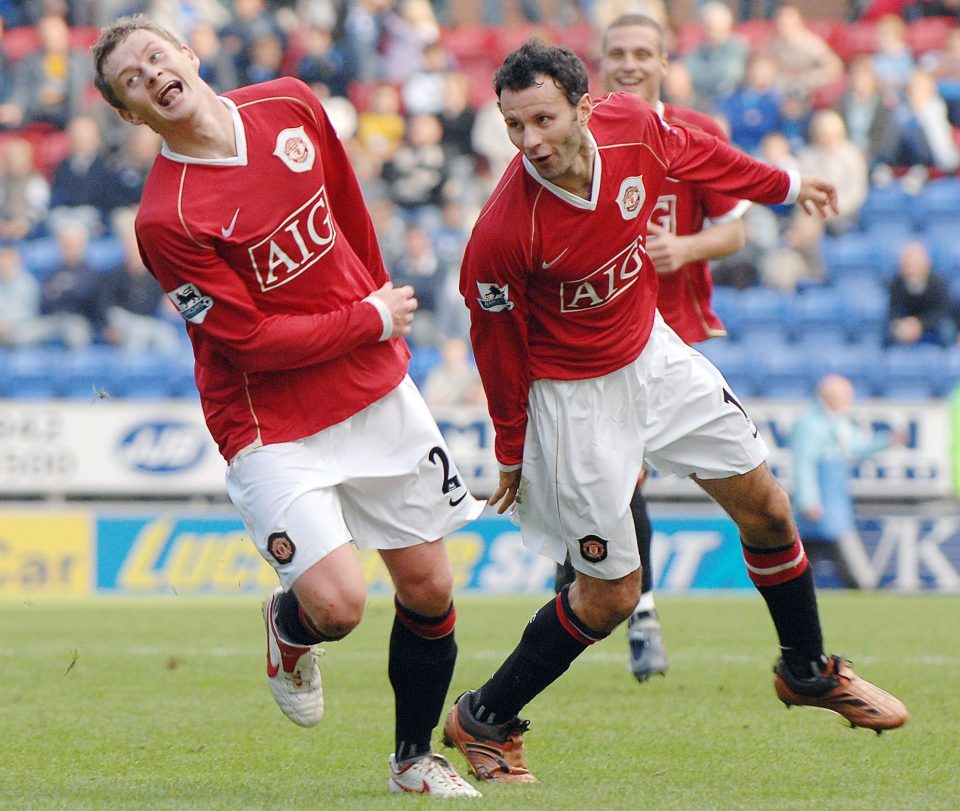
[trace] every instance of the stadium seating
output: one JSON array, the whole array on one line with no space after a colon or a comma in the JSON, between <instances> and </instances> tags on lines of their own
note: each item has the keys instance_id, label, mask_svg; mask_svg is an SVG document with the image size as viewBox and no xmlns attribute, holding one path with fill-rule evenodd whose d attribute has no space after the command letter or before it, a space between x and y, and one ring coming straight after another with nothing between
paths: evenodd
<instances>
[{"instance_id":1,"label":"stadium seating","mask_svg":"<svg viewBox=\"0 0 960 811\"><path fill-rule=\"evenodd\" d=\"M69 398L94 400L102 394L112 395L116 388L114 382L117 371L117 359L120 351L113 346L95 345L82 350L67 352L62 365L63 371L58 387L58 395Z\"/></svg>"},{"instance_id":2,"label":"stadium seating","mask_svg":"<svg viewBox=\"0 0 960 811\"><path fill-rule=\"evenodd\" d=\"M740 396L809 397L818 377L831 370L848 376L860 395L899 397L946 396L960 377L960 348L914 347L883 349L887 312L887 282L895 274L900 247L911 238L927 243L936 269L948 276L952 296L960 302L960 240L955 239L960 217L960 177L938 177L936 170L920 192L908 195L899 180L871 189L852 232L824 238L822 254L828 277L825 284L802 285L794 294L757 287L742 291L719 286L714 289L714 306L727 328L728 337L702 343L698 348L713 360ZM115 397L197 397L190 349L174 356L128 353L113 347L97 345L73 353L56 346L0 351L0 396L93 398L99 390ZM476 23L441 29L441 39L457 68L471 80L470 102L475 108L492 97L490 78L504 55L532 34L572 49L594 66L596 32L590 25L525 24L508 28ZM875 50L874 20L808 19L809 26L832 45L844 60ZM25 265L41 282L56 268L61 255L53 237L43 236L20 243ZM933 18L910 22L907 37L916 56L942 47L955 20ZM37 149L36 161L46 174L70 149L66 133L40 128L24 132ZM109 236L91 240L88 259L97 270L106 271L124 261L121 243ZM15 62L37 46L36 31L28 26L6 30L2 45ZM441 356L437 346L414 346L409 373L421 387ZM763 19L738 22L736 31L756 48L771 34L772 23ZM701 26L693 22L679 30L671 53L682 55L702 40ZM359 109L365 109L377 82L353 82L348 93ZM820 92L813 100L814 107L829 106L846 86L846 77ZM75 44L86 48L99 32L92 28L77 28L72 34ZM303 49L301 38L294 34L286 65ZM901 175L906 167L894 167L894 175Z\"/></svg>"},{"instance_id":3,"label":"stadium seating","mask_svg":"<svg viewBox=\"0 0 960 811\"><path fill-rule=\"evenodd\" d=\"M914 200L913 210L918 229L927 230L940 225L956 227L960 219L960 178L954 177L944 177L930 180L924 187L922 191Z\"/></svg>"},{"instance_id":4,"label":"stadium seating","mask_svg":"<svg viewBox=\"0 0 960 811\"><path fill-rule=\"evenodd\" d=\"M900 399L925 399L943 392L945 385L946 351L941 347L931 344L921 344L909 346L893 346L886 349L882 355L881 373L883 377L881 393L884 397Z\"/></svg>"},{"instance_id":5,"label":"stadium seating","mask_svg":"<svg viewBox=\"0 0 960 811\"><path fill-rule=\"evenodd\" d=\"M10 353L5 375L0 386L3 396L13 399L48 399L60 396L60 385L65 376L66 365L69 352L61 347L24 347Z\"/></svg>"},{"instance_id":6,"label":"stadium seating","mask_svg":"<svg viewBox=\"0 0 960 811\"><path fill-rule=\"evenodd\" d=\"M899 180L883 187L872 186L860 210L858 217L860 228L865 231L888 226L911 229L914 227L917 198L905 192Z\"/></svg>"}]
</instances>

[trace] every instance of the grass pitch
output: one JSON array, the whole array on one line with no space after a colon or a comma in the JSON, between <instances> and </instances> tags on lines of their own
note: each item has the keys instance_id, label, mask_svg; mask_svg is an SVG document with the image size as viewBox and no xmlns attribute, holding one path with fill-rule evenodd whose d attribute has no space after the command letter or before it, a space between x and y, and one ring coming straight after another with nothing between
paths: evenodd
<instances>
[{"instance_id":1,"label":"grass pitch","mask_svg":"<svg viewBox=\"0 0 960 811\"><path fill-rule=\"evenodd\" d=\"M258 601L246 598L5 602L0 605L0 809L231 809L434 809L437 799L386 794L387 757L392 749L393 700L386 674L386 642L393 613L389 598L372 598L363 625L345 641L330 645L322 662L328 715L317 728L302 730L283 718L264 683L264 641ZM621 630L586 653L560 681L528 706L527 763L542 782L531 786L484 785L475 806L491 809L779 809L955 809L960 807L960 647L957 643L960 597L831 592L820 597L828 650L849 655L859 673L901 696L912 713L906 728L881 735L848 728L832 713L796 708L788 712L775 698L770 670L776 651L772 625L759 596L660 597L658 601L671 660L670 675L639 686L627 672L625 634ZM458 597L460 657L450 696L480 684L501 662L544 597ZM465 774L460 755L444 750Z\"/></svg>"}]
</instances>

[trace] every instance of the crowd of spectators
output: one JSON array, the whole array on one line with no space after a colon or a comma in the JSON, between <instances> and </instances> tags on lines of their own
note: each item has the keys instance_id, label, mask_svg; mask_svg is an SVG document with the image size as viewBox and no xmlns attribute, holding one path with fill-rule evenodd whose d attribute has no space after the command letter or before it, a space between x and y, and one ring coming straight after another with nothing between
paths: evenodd
<instances>
[{"instance_id":1,"label":"crowd of spectators","mask_svg":"<svg viewBox=\"0 0 960 811\"><path fill-rule=\"evenodd\" d=\"M598 30L619 13L640 10L661 21L672 35L671 67L663 88L668 100L715 115L736 145L763 160L830 178L840 190L841 211L823 224L788 207L750 209L747 247L716 265L716 284L793 291L832 280L821 246L864 228L862 208L873 191L895 186L917 196L937 178L954 176L960 166L960 2L853 2L842 19L807 19L803 3L693 1L691 20L670 20L667 3L617 0L292 0L283 3L264 0L88 0L0 0L0 346L114 344L136 350L177 351L185 333L140 261L131 236L131 219L159 142L147 128L124 125L93 89L88 49L101 25L123 13L145 12L177 33L199 54L204 78L220 91L285 75L296 75L314 88L351 156L373 217L387 264L396 280L415 284L422 307L412 344L438 348L449 338L466 339L466 316L456 285L460 257L475 216L515 151L506 134L490 82L501 57L530 34L572 48L594 69ZM935 266L941 255L919 230L897 266L927 265L938 293L948 298L952 287ZM887 276L891 320L907 318L896 309L921 283ZM915 340L953 344L956 331L953 308L946 306L949 325L920 330ZM890 323L884 339L895 343L912 329Z\"/></svg>"}]
</instances>

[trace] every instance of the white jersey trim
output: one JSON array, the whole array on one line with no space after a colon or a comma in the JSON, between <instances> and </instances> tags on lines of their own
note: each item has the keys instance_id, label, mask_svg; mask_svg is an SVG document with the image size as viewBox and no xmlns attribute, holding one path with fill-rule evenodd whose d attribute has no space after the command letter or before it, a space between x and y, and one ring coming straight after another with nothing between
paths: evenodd
<instances>
[{"instance_id":1,"label":"white jersey trim","mask_svg":"<svg viewBox=\"0 0 960 811\"><path fill-rule=\"evenodd\" d=\"M747 200L740 200L731 210L724 214L714 218L708 218L704 220L704 226L720 224L742 219L748 209L751 207L752 203Z\"/></svg>"},{"instance_id":2,"label":"white jersey trim","mask_svg":"<svg viewBox=\"0 0 960 811\"><path fill-rule=\"evenodd\" d=\"M236 104L230 99L223 96L217 97L229 108L233 122L237 152L236 157L226 158L201 158L184 155L172 151L164 141L161 145L161 154L168 159L181 163L214 166L245 166L247 162L247 145L243 123Z\"/></svg>"},{"instance_id":3,"label":"white jersey trim","mask_svg":"<svg viewBox=\"0 0 960 811\"><path fill-rule=\"evenodd\" d=\"M601 168L600 151L591 132L588 128L586 131L589 142L594 151L594 158L593 177L590 200L586 200L542 178L526 157L522 156L523 165L528 174L548 191L575 207L591 211L596 209L599 196L601 177Z\"/></svg>"}]
</instances>

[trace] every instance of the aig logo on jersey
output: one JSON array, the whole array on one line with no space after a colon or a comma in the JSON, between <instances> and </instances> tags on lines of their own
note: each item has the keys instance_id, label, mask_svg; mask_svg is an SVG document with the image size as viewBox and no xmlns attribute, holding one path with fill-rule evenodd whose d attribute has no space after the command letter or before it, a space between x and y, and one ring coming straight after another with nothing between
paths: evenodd
<instances>
[{"instance_id":1,"label":"aig logo on jersey","mask_svg":"<svg viewBox=\"0 0 960 811\"><path fill-rule=\"evenodd\" d=\"M635 218L639 215L646 197L645 190L641 176L625 178L621 184L617 200L623 218L628 221Z\"/></svg>"},{"instance_id":2,"label":"aig logo on jersey","mask_svg":"<svg viewBox=\"0 0 960 811\"><path fill-rule=\"evenodd\" d=\"M623 293L636 282L639 277L643 261L643 250L639 242L633 243L608 262L587 276L573 281L564 281L561 285L561 312L578 312L601 307L607 304Z\"/></svg>"},{"instance_id":3,"label":"aig logo on jersey","mask_svg":"<svg viewBox=\"0 0 960 811\"><path fill-rule=\"evenodd\" d=\"M249 249L249 255L262 291L267 291L286 283L312 266L334 246L336 235L328 205L325 187L321 187L310 200L286 218L268 237Z\"/></svg>"},{"instance_id":4,"label":"aig logo on jersey","mask_svg":"<svg viewBox=\"0 0 960 811\"><path fill-rule=\"evenodd\" d=\"M197 287L191 283L187 283L165 294L176 306L180 315L186 320L195 324L201 324L205 319L208 311L214 305L211 297L202 295Z\"/></svg>"},{"instance_id":5,"label":"aig logo on jersey","mask_svg":"<svg viewBox=\"0 0 960 811\"><path fill-rule=\"evenodd\" d=\"M315 159L315 149L305 132L303 126L285 129L278 134L274 153L291 171L301 173L310 171L313 167Z\"/></svg>"}]
</instances>

